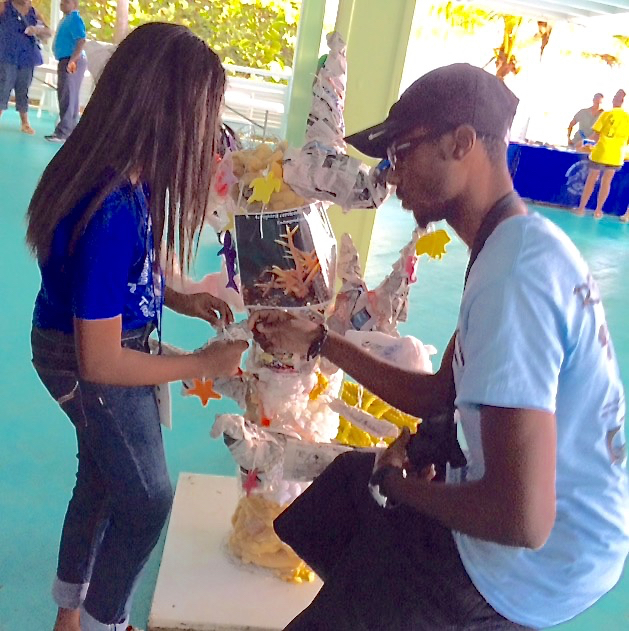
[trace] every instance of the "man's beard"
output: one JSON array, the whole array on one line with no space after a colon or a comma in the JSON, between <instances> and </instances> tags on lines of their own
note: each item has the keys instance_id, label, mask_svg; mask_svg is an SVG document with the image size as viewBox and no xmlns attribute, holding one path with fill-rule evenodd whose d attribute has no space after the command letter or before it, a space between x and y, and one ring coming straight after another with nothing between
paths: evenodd
<instances>
[{"instance_id":1,"label":"man's beard","mask_svg":"<svg viewBox=\"0 0 629 631\"><path fill-rule=\"evenodd\" d=\"M450 202L441 202L433 205L429 204L423 205L421 207L412 209L413 216L419 228L423 230L431 223L443 220L447 220L449 214Z\"/></svg>"}]
</instances>

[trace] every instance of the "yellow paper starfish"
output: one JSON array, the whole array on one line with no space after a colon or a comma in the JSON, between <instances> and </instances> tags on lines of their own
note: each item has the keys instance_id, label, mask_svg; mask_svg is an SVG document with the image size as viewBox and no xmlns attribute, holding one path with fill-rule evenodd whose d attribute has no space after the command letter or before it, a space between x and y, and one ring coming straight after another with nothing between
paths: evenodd
<instances>
[{"instance_id":1,"label":"yellow paper starfish","mask_svg":"<svg viewBox=\"0 0 629 631\"><path fill-rule=\"evenodd\" d=\"M268 205L273 192L279 192L282 184L282 179L278 178L274 171L270 171L267 175L263 177L256 178L250 183L253 189L253 193L248 200L248 204L258 201Z\"/></svg>"},{"instance_id":2,"label":"yellow paper starfish","mask_svg":"<svg viewBox=\"0 0 629 631\"><path fill-rule=\"evenodd\" d=\"M188 396L194 395L199 397L203 406L207 405L209 399L222 399L221 395L215 392L213 388L213 380L204 380L194 379L194 384L193 388L188 389L186 393Z\"/></svg>"},{"instance_id":3,"label":"yellow paper starfish","mask_svg":"<svg viewBox=\"0 0 629 631\"><path fill-rule=\"evenodd\" d=\"M437 230L437 231L430 233L424 235L418 239L415 250L417 255L427 254L430 257L434 259L441 259L446 252L445 247L451 240L446 231L444 230Z\"/></svg>"},{"instance_id":4,"label":"yellow paper starfish","mask_svg":"<svg viewBox=\"0 0 629 631\"><path fill-rule=\"evenodd\" d=\"M317 399L327 388L329 384L329 381L321 372L317 371L317 384L314 386L309 395L309 399L313 401Z\"/></svg>"}]
</instances>

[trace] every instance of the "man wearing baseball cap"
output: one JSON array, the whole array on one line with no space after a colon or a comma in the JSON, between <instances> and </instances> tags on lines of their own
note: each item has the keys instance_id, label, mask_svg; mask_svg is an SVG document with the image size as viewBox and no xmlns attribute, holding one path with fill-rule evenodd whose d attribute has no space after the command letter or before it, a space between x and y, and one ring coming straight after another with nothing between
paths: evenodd
<instances>
[{"instance_id":1,"label":"man wearing baseball cap","mask_svg":"<svg viewBox=\"0 0 629 631\"><path fill-rule=\"evenodd\" d=\"M323 579L325 584L311 605L286 628L292 630L488 630L544 628L573 618L595 602L618 582L629 547L629 496L625 463L625 398L598 288L577 248L552 222L528 210L513 189L506 162L506 139L519 100L495 77L468 64L455 64L427 73L407 89L382 123L349 137L348 141L367 155L389 159L390 178L404 207L412 211L420 227L444 218L471 250L457 328L436 375L420 374L375 358L323 326L280 312L256 312L249 320L257 340L270 352L288 351L310 356L319 353L395 407L425 419L414 437L405 432L381 456L355 452L340 456L275 522L276 531ZM446 431L437 431L453 406L467 447L464 460L448 437L455 425L445 422Z\"/></svg>"}]
</instances>

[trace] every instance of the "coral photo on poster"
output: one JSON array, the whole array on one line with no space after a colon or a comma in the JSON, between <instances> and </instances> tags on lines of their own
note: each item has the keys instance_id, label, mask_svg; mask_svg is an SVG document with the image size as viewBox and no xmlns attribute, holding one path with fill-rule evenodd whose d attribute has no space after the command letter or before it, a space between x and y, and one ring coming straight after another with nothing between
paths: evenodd
<instances>
[{"instance_id":1,"label":"coral photo on poster","mask_svg":"<svg viewBox=\"0 0 629 631\"><path fill-rule=\"evenodd\" d=\"M300 308L328 304L333 296L336 261L336 245L326 213L321 204L313 204L288 211L276 213L254 213L236 215L236 240L243 299L246 306L260 306L290 308Z\"/></svg>"}]
</instances>

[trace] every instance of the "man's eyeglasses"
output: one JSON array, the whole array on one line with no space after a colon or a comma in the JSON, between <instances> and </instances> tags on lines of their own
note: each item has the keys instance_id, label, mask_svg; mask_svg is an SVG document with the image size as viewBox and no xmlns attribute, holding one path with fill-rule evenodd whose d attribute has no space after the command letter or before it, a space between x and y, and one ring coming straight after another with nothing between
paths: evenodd
<instances>
[{"instance_id":1,"label":"man's eyeglasses","mask_svg":"<svg viewBox=\"0 0 629 631\"><path fill-rule=\"evenodd\" d=\"M392 144L387 150L387 156L391 170L395 170L401 160L404 160L419 145L435 141L447 132L441 130L439 131L434 131L419 137L412 138L399 144Z\"/></svg>"}]
</instances>

